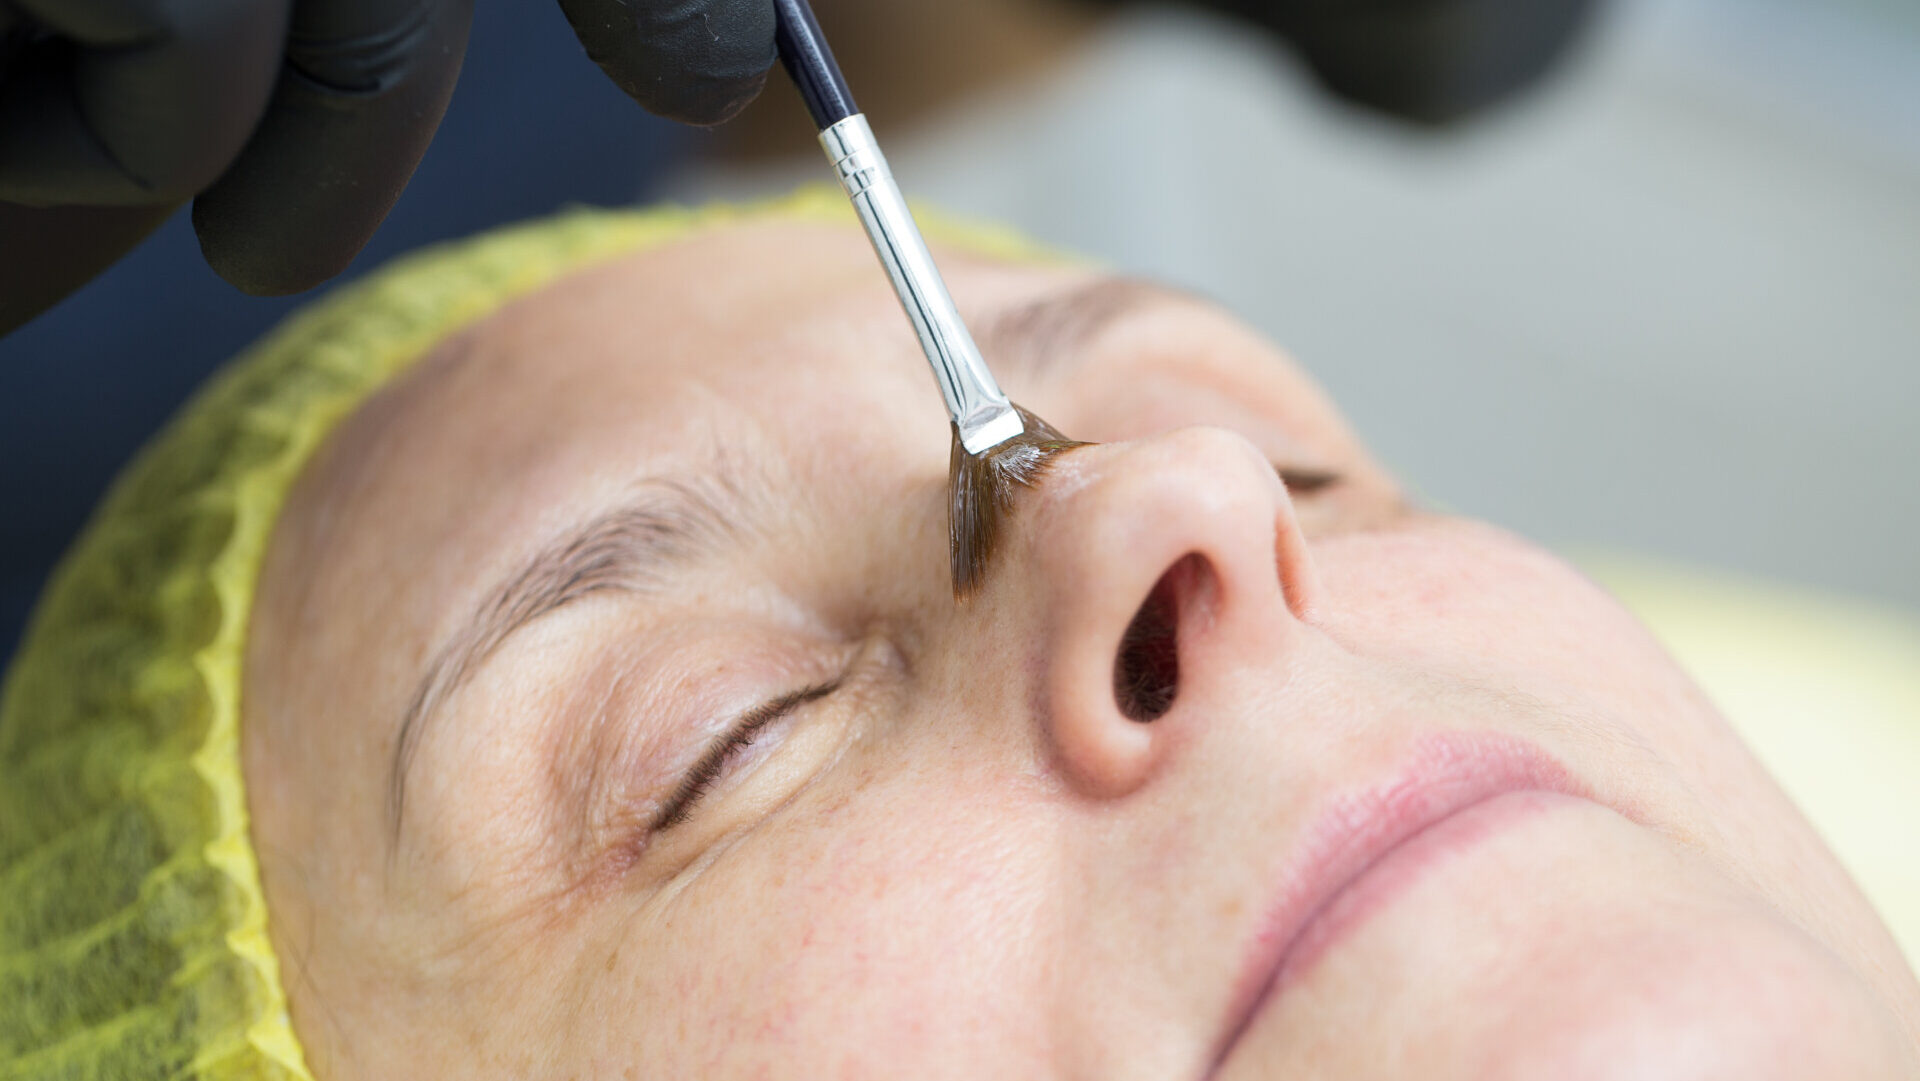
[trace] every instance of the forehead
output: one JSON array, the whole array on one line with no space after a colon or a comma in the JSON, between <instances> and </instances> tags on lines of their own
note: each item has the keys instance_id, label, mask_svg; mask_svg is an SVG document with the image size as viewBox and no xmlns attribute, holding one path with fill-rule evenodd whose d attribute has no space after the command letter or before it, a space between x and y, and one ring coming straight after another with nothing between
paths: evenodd
<instances>
[{"instance_id":1,"label":"forehead","mask_svg":"<svg viewBox=\"0 0 1920 1081\"><path fill-rule=\"evenodd\" d=\"M557 433L587 454L594 434L614 432L635 449L681 460L698 444L743 438L749 428L766 438L800 435L799 448L817 445L823 428L849 429L856 445L882 421L899 421L943 458L946 426L937 392L905 320L864 238L852 227L777 221L720 230L578 274L487 319L446 347L438 363L424 367L403 422L446 448L442 469L491 457L500 466L523 468L558 454ZM946 251L942 259L952 288L970 313L994 310L1088 275L1086 271L1010 266Z\"/></svg>"}]
</instances>

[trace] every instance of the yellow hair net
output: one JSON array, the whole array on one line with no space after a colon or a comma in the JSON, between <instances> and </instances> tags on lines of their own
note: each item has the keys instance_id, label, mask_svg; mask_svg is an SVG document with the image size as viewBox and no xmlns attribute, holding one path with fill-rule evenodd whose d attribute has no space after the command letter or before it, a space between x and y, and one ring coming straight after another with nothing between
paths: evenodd
<instances>
[{"instance_id":1,"label":"yellow hair net","mask_svg":"<svg viewBox=\"0 0 1920 1081\"><path fill-rule=\"evenodd\" d=\"M0 1080L64 1078L311 1078L290 1025L252 846L239 752L241 662L258 571L277 515L294 478L334 424L449 333L570 271L751 213L851 220L850 209L836 189L814 189L749 210L579 211L418 254L338 292L288 321L204 388L123 473L49 584L0 694ZM936 228L975 249L1009 255L1031 250L1007 235Z\"/></svg>"}]
</instances>

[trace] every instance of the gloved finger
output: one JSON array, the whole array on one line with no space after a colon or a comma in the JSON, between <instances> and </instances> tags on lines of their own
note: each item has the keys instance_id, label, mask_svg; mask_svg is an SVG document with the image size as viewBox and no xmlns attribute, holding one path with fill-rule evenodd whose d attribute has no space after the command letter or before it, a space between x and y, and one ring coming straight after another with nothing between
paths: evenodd
<instances>
[{"instance_id":1,"label":"gloved finger","mask_svg":"<svg viewBox=\"0 0 1920 1081\"><path fill-rule=\"evenodd\" d=\"M13 61L27 46L30 39L31 29L5 0L0 0L0 86L4 85Z\"/></svg>"},{"instance_id":2,"label":"gloved finger","mask_svg":"<svg viewBox=\"0 0 1920 1081\"><path fill-rule=\"evenodd\" d=\"M0 100L0 199L29 204L137 205L179 201L212 182L232 162L265 109L278 65L288 17L287 0L15 0L16 16L42 30L14 56Z\"/></svg>"},{"instance_id":3,"label":"gloved finger","mask_svg":"<svg viewBox=\"0 0 1920 1081\"><path fill-rule=\"evenodd\" d=\"M730 119L758 95L776 58L773 0L558 0L588 54L622 90L655 115L692 124L711 125Z\"/></svg>"},{"instance_id":4,"label":"gloved finger","mask_svg":"<svg viewBox=\"0 0 1920 1081\"><path fill-rule=\"evenodd\" d=\"M87 282L147 236L176 210L178 203L131 207L68 207L34 208L0 202L0 252L32 252L33 258L0 259L0 337L12 331Z\"/></svg>"},{"instance_id":5,"label":"gloved finger","mask_svg":"<svg viewBox=\"0 0 1920 1081\"><path fill-rule=\"evenodd\" d=\"M1438 126L1465 119L1532 86L1570 50L1593 20L1599 0L1391 0L1361 4L1304 0L1205 0L1213 6L1266 26L1290 41L1324 87L1351 102L1403 120Z\"/></svg>"},{"instance_id":6,"label":"gloved finger","mask_svg":"<svg viewBox=\"0 0 1920 1081\"><path fill-rule=\"evenodd\" d=\"M257 295L278 295L307 289L339 272L366 243L397 199L434 135L457 80L471 23L471 0L301 0L294 13L287 59L267 113L235 164L194 202L193 221L205 257L216 272L243 291Z\"/></svg>"}]
</instances>

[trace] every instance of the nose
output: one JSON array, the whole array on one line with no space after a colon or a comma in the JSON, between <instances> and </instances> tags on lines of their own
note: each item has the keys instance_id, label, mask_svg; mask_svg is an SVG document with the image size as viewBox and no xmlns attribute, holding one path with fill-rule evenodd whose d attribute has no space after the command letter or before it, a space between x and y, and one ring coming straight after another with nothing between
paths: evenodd
<instances>
[{"instance_id":1,"label":"nose","mask_svg":"<svg viewBox=\"0 0 1920 1081\"><path fill-rule=\"evenodd\" d=\"M1320 588L1289 497L1273 466L1244 438L1220 428L1187 428L1137 442L1084 448L1060 458L1029 511L1028 570L1036 584L1025 602L1036 605L1044 658L1041 694L1046 743L1065 775L1088 794L1112 798L1134 790L1147 780L1188 721L1202 714L1214 685L1253 664L1268 665L1313 618Z\"/></svg>"}]
</instances>

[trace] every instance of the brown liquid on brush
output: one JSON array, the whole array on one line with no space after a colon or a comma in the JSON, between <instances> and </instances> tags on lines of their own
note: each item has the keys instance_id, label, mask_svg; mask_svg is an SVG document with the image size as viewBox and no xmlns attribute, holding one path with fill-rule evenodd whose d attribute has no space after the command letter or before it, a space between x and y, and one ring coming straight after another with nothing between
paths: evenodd
<instances>
[{"instance_id":1,"label":"brown liquid on brush","mask_svg":"<svg viewBox=\"0 0 1920 1081\"><path fill-rule=\"evenodd\" d=\"M1086 444L1069 439L1030 412L1015 405L1025 429L1022 434L978 455L967 452L954 427L950 458L949 522L952 587L956 600L964 600L980 585L996 546L1003 522L1012 513L1017 486L1032 486L1045 471L1054 455Z\"/></svg>"},{"instance_id":2,"label":"brown liquid on brush","mask_svg":"<svg viewBox=\"0 0 1920 1081\"><path fill-rule=\"evenodd\" d=\"M951 579L955 600L965 600L983 581L1005 519L1012 513L1017 486L1032 487L1045 472L1054 456L1088 443L1070 439L1027 410L1015 404L1025 432L977 456L966 451L954 426L950 453L949 526ZM1274 469L1293 498L1311 495L1341 482L1341 474L1315 468L1291 468L1275 464Z\"/></svg>"}]
</instances>

